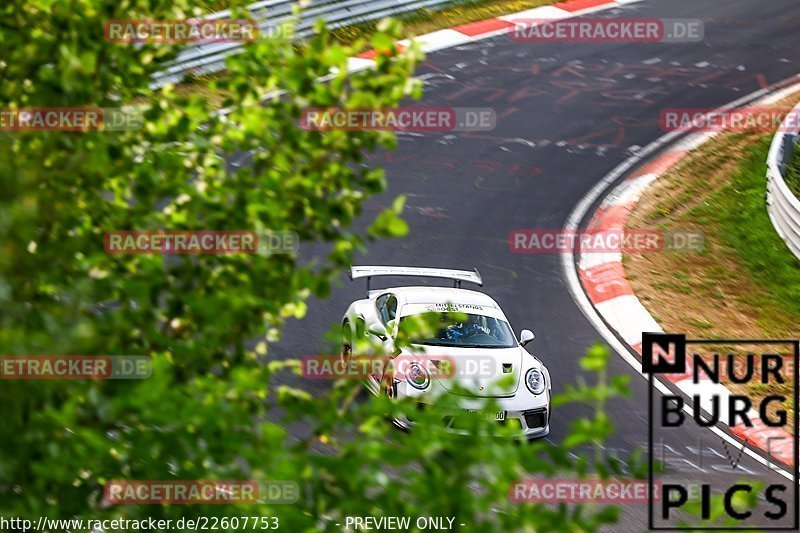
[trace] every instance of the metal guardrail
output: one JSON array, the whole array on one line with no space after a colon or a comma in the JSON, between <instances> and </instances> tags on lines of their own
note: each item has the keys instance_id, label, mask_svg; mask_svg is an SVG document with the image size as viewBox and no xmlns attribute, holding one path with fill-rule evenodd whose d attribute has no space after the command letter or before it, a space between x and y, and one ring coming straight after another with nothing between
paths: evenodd
<instances>
[{"instance_id":1,"label":"metal guardrail","mask_svg":"<svg viewBox=\"0 0 800 533\"><path fill-rule=\"evenodd\" d=\"M296 31L297 38L303 38L310 35L317 20L323 19L330 29L380 19L388 16L406 13L423 8L457 4L458 0L310 0L304 4ZM180 52L177 58L162 71L153 76L151 88L158 88L166 84L179 82L188 74L207 74L220 71L225 68L225 58L243 51L244 43L206 43L189 46ZM278 31L279 26L292 18L292 8L296 0L262 0L248 6L250 17L258 22L259 35L270 35ZM231 18L230 10L224 10L205 17L210 20Z\"/></svg>"},{"instance_id":2,"label":"metal guardrail","mask_svg":"<svg viewBox=\"0 0 800 533\"><path fill-rule=\"evenodd\" d=\"M767 209L773 225L778 233L796 257L800 260L800 201L789 188L784 179L786 171L794 150L799 149L796 144L800 136L800 132L788 131L790 117L800 115L800 103L789 114L782 124L772 141L767 162Z\"/></svg>"}]
</instances>

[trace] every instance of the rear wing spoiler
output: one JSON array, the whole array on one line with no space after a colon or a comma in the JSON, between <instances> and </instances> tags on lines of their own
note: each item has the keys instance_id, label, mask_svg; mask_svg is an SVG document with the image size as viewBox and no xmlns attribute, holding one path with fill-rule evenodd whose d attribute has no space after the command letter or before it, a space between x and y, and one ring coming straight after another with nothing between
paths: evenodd
<instances>
[{"instance_id":1,"label":"rear wing spoiler","mask_svg":"<svg viewBox=\"0 0 800 533\"><path fill-rule=\"evenodd\" d=\"M454 280L454 288L461 288L461 283L464 281L476 284L479 286L483 285L481 275L476 267L472 271L434 268L404 267L378 266L352 266L349 275L351 280L367 277L367 291L369 294L370 288L370 281L372 277L387 276L401 276L426 277L450 279Z\"/></svg>"}]
</instances>

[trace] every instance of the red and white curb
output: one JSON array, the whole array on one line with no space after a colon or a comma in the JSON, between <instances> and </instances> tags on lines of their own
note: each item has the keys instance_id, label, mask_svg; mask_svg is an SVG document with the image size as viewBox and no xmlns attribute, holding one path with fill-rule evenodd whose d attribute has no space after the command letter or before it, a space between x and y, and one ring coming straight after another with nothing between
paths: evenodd
<instances>
[{"instance_id":1,"label":"red and white curb","mask_svg":"<svg viewBox=\"0 0 800 533\"><path fill-rule=\"evenodd\" d=\"M570 0L566 2L536 8L507 15L464 24L415 37L413 40L419 44L421 51L430 52L461 45L509 32L514 26L514 20L525 19L547 21L571 18L619 6L635 3L642 0ZM374 67L376 63L375 58L379 53L375 50L368 50L348 60L348 71L353 72ZM411 44L411 39L404 39L396 43L400 53Z\"/></svg>"},{"instance_id":2,"label":"red and white curb","mask_svg":"<svg viewBox=\"0 0 800 533\"><path fill-rule=\"evenodd\" d=\"M580 253L578 260L578 276L589 301L611 329L642 357L642 332L663 333L662 329L638 299L626 277L620 253L589 253ZM717 132L704 132L691 135L664 152L657 158L639 167L607 195L589 221L586 231L619 233L625 229L627 220L646 188L694 149L716 136ZM765 451L774 458L793 467L794 436L782 429L767 426L752 408L749 413L752 428L740 423L730 428L737 437ZM690 369L684 374L667 374L663 376L689 398L699 395L702 409L712 413L711 398L719 397L720 420L727 420L728 397L732 394L725 386L712 382L706 375L695 383ZM770 104L800 90L799 84L772 94L759 101L764 104Z\"/></svg>"}]
</instances>

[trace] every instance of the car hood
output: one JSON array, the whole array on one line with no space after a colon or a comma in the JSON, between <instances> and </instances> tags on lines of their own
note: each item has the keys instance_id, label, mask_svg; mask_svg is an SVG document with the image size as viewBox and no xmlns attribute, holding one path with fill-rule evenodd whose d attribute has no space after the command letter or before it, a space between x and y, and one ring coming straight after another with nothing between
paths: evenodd
<instances>
[{"instance_id":1,"label":"car hood","mask_svg":"<svg viewBox=\"0 0 800 533\"><path fill-rule=\"evenodd\" d=\"M421 357L431 361L444 361L453 365L450 372L447 366L442 367L442 371L433 373L433 379L449 392L458 393L480 397L509 397L514 395L519 387L522 374L532 367L540 368L540 362L520 347L498 349L441 347L437 346L419 346L420 351L415 350L416 355L410 357Z\"/></svg>"}]
</instances>

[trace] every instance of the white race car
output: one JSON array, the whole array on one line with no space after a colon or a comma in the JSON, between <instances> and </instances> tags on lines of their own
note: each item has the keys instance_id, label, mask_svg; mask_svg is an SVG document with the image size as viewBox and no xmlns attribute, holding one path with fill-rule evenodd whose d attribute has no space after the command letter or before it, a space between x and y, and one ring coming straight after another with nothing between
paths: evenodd
<instances>
[{"instance_id":1,"label":"white race car","mask_svg":"<svg viewBox=\"0 0 800 533\"><path fill-rule=\"evenodd\" d=\"M456 394L461 412L458 416L445 416L442 421L450 431L465 433L458 417L469 411L480 411L482 416L520 429L521 435L530 439L549 435L551 385L550 376L544 364L522 348L535 337L530 330L522 330L518 341L498 304L486 294L460 288L463 281L483 286L479 272L447 269L375 266L351 267L350 279L367 278L367 298L353 302L343 314L341 360L346 365L354 357L361 356L359 346L370 344L391 359L388 364L376 366L377 371L367 373L366 384L372 393L398 399L409 397L424 405L441 394ZM409 276L453 279L454 287L409 286L370 290L370 279L379 276ZM411 333L407 342L398 347L398 334L406 329L403 324L417 323L421 316L433 325L422 335ZM415 423L406 417L392 421L403 429L410 429ZM499 411L481 411L488 398L499 407Z\"/></svg>"}]
</instances>

